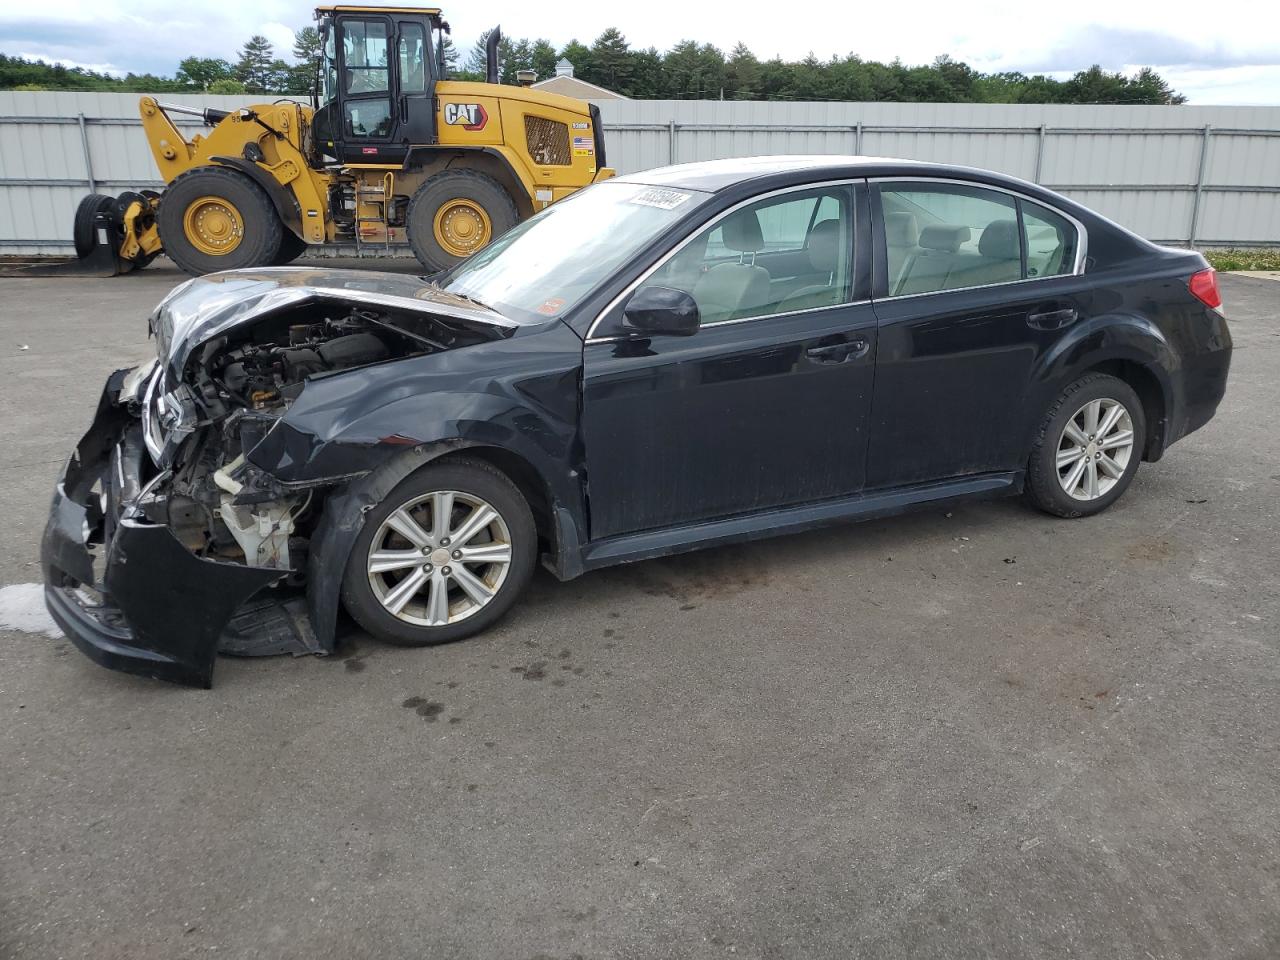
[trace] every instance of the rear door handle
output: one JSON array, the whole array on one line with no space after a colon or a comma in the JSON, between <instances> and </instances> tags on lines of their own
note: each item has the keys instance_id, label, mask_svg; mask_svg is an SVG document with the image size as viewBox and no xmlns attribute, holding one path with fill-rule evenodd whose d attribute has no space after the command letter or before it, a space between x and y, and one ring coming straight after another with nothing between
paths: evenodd
<instances>
[{"instance_id":1,"label":"rear door handle","mask_svg":"<svg viewBox=\"0 0 1280 960\"><path fill-rule=\"evenodd\" d=\"M1078 318L1078 312L1074 307L1029 314L1027 320L1028 325L1035 329L1044 330L1057 330L1074 323Z\"/></svg>"},{"instance_id":2,"label":"rear door handle","mask_svg":"<svg viewBox=\"0 0 1280 960\"><path fill-rule=\"evenodd\" d=\"M868 342L864 339L858 339L853 341L848 341L807 348L805 352L808 357L817 361L829 363L842 362L860 357L866 354L868 349Z\"/></svg>"},{"instance_id":3,"label":"rear door handle","mask_svg":"<svg viewBox=\"0 0 1280 960\"><path fill-rule=\"evenodd\" d=\"M827 343L819 347L809 347L805 349L805 356L822 364L843 364L847 360L855 360L867 353L867 340L860 339L856 340L843 340L839 343Z\"/></svg>"}]
</instances>

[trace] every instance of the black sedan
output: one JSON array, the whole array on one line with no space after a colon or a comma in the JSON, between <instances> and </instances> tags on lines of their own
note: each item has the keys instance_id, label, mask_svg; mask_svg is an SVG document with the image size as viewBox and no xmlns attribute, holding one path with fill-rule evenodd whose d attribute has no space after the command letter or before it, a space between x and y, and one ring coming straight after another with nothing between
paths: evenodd
<instances>
[{"instance_id":1,"label":"black sedan","mask_svg":"<svg viewBox=\"0 0 1280 960\"><path fill-rule=\"evenodd\" d=\"M484 629L511 608L539 561L562 579L604 566L964 498L1025 493L1037 507L1063 517L1087 517L1113 504L1139 468L1212 417L1224 391L1232 347L1213 272L1198 253L1158 247L1061 196L1029 183L978 170L894 160L790 157L732 160L665 168L605 182L558 203L436 279L287 267L210 275L178 286L150 317L158 358L110 377L93 422L60 479L42 549L47 601L54 618L85 653L108 667L207 687L216 653L331 652L341 606L374 637L409 646L451 641Z\"/></svg>"}]
</instances>

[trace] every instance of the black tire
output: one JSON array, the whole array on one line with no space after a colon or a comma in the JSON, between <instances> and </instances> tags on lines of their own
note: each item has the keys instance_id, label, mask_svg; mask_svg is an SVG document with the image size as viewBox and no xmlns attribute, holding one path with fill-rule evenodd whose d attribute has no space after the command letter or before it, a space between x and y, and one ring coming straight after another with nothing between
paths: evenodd
<instances>
[{"instance_id":1,"label":"black tire","mask_svg":"<svg viewBox=\"0 0 1280 960\"><path fill-rule=\"evenodd\" d=\"M537 551L536 527L528 502L509 478L484 462L461 458L428 464L402 481L379 504L365 515L362 529L348 558L342 584L342 600L349 613L369 634L388 643L404 646L430 646L462 639L486 629L507 612L528 583L534 568ZM490 600L465 619L442 626L415 625L402 620L385 608L374 592L367 569L368 554L384 521L403 505L432 492L444 490L470 494L490 504L500 515L510 534L511 558L506 577Z\"/></svg>"},{"instance_id":2,"label":"black tire","mask_svg":"<svg viewBox=\"0 0 1280 960\"><path fill-rule=\"evenodd\" d=\"M1047 411L1037 431L1028 465L1027 497L1039 509L1059 517L1074 518L1094 515L1106 509L1122 495L1131 483L1141 461L1147 435L1144 410L1138 394L1124 381L1106 374L1094 373L1084 376L1067 386ZM1059 448L1067 422L1089 402L1103 399L1118 401L1128 413L1133 425L1133 446L1121 475L1107 491L1092 500L1078 499L1067 493L1060 478L1058 463Z\"/></svg>"},{"instance_id":3,"label":"black tire","mask_svg":"<svg viewBox=\"0 0 1280 960\"><path fill-rule=\"evenodd\" d=\"M465 259L444 248L437 240L434 223L437 212L450 200L465 199L479 206L489 218L491 229L490 241L519 223L519 212L513 199L499 183L485 174L472 170L447 170L432 177L423 183L411 198L406 219L408 239L413 252L429 273L434 273L451 267Z\"/></svg>"},{"instance_id":4,"label":"black tire","mask_svg":"<svg viewBox=\"0 0 1280 960\"><path fill-rule=\"evenodd\" d=\"M279 266L291 263L306 252L308 244L286 227L282 232L280 247L272 264Z\"/></svg>"},{"instance_id":5,"label":"black tire","mask_svg":"<svg viewBox=\"0 0 1280 960\"><path fill-rule=\"evenodd\" d=\"M225 167L207 166L181 174L170 185L161 198L158 214L158 226L164 252L183 270L195 276L217 271L271 265L278 253L284 228L269 198L263 190L240 172ZM223 254L201 251L185 236L184 215L191 204L205 196L223 198L239 212L243 225L243 235L235 248Z\"/></svg>"},{"instance_id":6,"label":"black tire","mask_svg":"<svg viewBox=\"0 0 1280 960\"><path fill-rule=\"evenodd\" d=\"M74 216L73 233L74 248L78 257L83 258L87 257L97 245L96 220L99 213L114 211L116 202L115 198L106 195L90 194L83 198L78 205Z\"/></svg>"}]
</instances>

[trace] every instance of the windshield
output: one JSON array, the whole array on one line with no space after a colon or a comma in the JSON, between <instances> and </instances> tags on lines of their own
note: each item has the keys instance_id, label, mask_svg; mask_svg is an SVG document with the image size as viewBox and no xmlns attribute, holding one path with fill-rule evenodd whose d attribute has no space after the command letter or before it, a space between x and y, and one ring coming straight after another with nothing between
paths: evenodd
<instances>
[{"instance_id":1,"label":"windshield","mask_svg":"<svg viewBox=\"0 0 1280 960\"><path fill-rule=\"evenodd\" d=\"M562 200L510 231L445 274L439 282L443 290L472 299L514 319L527 321L561 316L589 294L642 247L710 197L705 193L606 180Z\"/></svg>"}]
</instances>

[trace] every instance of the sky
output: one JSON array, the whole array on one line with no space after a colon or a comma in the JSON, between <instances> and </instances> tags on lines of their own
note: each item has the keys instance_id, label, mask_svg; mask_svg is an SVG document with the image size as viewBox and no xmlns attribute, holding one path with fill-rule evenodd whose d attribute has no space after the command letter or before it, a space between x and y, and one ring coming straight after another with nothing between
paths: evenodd
<instances>
[{"instance_id":1,"label":"sky","mask_svg":"<svg viewBox=\"0 0 1280 960\"><path fill-rule=\"evenodd\" d=\"M1238 0L1217 17L1203 0L1078 0L1071 4L1002 0L914 0L910 5L797 0L780 5L748 1L694 4L664 0L625 4L489 0L450 8L441 0L457 46L465 52L482 31L498 22L509 37L546 37L558 47L575 38L588 44L608 26L619 27L633 47L666 49L685 38L714 43L726 52L741 40L761 59L856 54L866 59L927 63L943 52L985 72L1009 69L1064 77L1095 62L1110 70L1128 71L1152 65L1193 104L1280 104L1280 1ZM170 74L187 54L231 59L250 34L262 33L287 60L294 30L312 23L312 4L295 0L47 0L39 4L12 2L0 7L0 52L84 66L101 71Z\"/></svg>"}]
</instances>

